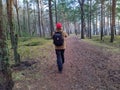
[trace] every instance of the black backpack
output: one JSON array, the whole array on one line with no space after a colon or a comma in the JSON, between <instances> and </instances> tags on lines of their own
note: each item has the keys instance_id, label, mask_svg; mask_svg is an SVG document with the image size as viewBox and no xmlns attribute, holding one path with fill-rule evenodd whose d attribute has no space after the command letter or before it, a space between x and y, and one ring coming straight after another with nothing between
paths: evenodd
<instances>
[{"instance_id":1,"label":"black backpack","mask_svg":"<svg viewBox=\"0 0 120 90\"><path fill-rule=\"evenodd\" d=\"M63 37L62 32L55 32L55 34L53 36L53 42L55 46L62 46L64 42L64 38Z\"/></svg>"}]
</instances>

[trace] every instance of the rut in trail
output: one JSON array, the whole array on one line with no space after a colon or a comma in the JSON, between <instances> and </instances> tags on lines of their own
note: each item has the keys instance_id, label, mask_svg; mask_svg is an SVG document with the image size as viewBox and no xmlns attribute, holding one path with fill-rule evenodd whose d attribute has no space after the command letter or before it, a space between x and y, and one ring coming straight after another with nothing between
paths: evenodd
<instances>
[{"instance_id":1,"label":"rut in trail","mask_svg":"<svg viewBox=\"0 0 120 90\"><path fill-rule=\"evenodd\" d=\"M39 76L39 78L33 79L31 75L30 79L31 77L31 80L25 80L17 82L16 82L14 90L120 90L120 55L118 54L114 54L106 52L104 48L99 48L101 47L94 46L78 38L79 37L72 36L67 39L67 48L65 52L65 61L62 74L59 74L57 69L55 53L54 48L51 44L51 50L50 50L47 52L52 54L49 56L48 57L50 58L42 58L42 60L36 60L39 62L36 64L36 68L33 69L28 72L25 77L29 77L29 74L32 72L37 75Z\"/></svg>"}]
</instances>

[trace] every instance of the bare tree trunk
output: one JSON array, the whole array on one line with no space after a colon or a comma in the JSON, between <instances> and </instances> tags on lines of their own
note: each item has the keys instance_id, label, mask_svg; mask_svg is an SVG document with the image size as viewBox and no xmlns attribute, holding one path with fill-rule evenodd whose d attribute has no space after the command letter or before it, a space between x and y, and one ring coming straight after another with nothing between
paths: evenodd
<instances>
[{"instance_id":1,"label":"bare tree trunk","mask_svg":"<svg viewBox=\"0 0 120 90\"><path fill-rule=\"evenodd\" d=\"M91 21L92 23L91 16L92 12L91 11L92 4L92 0L90 0L90 34L89 32L90 36L89 34L91 40L92 37L91 36Z\"/></svg>"},{"instance_id":2,"label":"bare tree trunk","mask_svg":"<svg viewBox=\"0 0 120 90\"><path fill-rule=\"evenodd\" d=\"M101 0L101 40L103 40L103 12L104 0Z\"/></svg>"},{"instance_id":3,"label":"bare tree trunk","mask_svg":"<svg viewBox=\"0 0 120 90\"><path fill-rule=\"evenodd\" d=\"M106 31L105 26L106 26L105 23L106 25L105 20L105 6L103 9L103 36L106 35Z\"/></svg>"},{"instance_id":4,"label":"bare tree trunk","mask_svg":"<svg viewBox=\"0 0 120 90\"><path fill-rule=\"evenodd\" d=\"M42 34L40 35L44 36L45 35L44 31L45 29L44 30L44 25L43 21L44 23L43 11L43 1L41 0L40 1L41 10L40 8L41 19L40 17L41 25L41 30Z\"/></svg>"},{"instance_id":5,"label":"bare tree trunk","mask_svg":"<svg viewBox=\"0 0 120 90\"><path fill-rule=\"evenodd\" d=\"M21 34L20 23L18 10L16 10L17 14L18 26L18 33L21 38Z\"/></svg>"},{"instance_id":6,"label":"bare tree trunk","mask_svg":"<svg viewBox=\"0 0 120 90\"><path fill-rule=\"evenodd\" d=\"M38 24L39 34L40 38L41 36L42 32L41 34L41 29L40 16L40 7L39 0L37 0L37 4L38 14Z\"/></svg>"},{"instance_id":7,"label":"bare tree trunk","mask_svg":"<svg viewBox=\"0 0 120 90\"><path fill-rule=\"evenodd\" d=\"M84 4L84 0L78 0L81 10L81 39L84 39L84 36L85 26L84 13L84 8L83 10Z\"/></svg>"},{"instance_id":8,"label":"bare tree trunk","mask_svg":"<svg viewBox=\"0 0 120 90\"><path fill-rule=\"evenodd\" d=\"M36 22L36 13L35 15L36 11L35 6L34 7L34 17L33 24L33 28L32 35L34 35L37 31L36 25L37 27Z\"/></svg>"},{"instance_id":9,"label":"bare tree trunk","mask_svg":"<svg viewBox=\"0 0 120 90\"><path fill-rule=\"evenodd\" d=\"M51 1L53 0L49 0L49 12L50 24L50 29L51 33L50 31L52 37L52 34L54 30L53 21L52 14L52 10L51 6L52 8Z\"/></svg>"},{"instance_id":10,"label":"bare tree trunk","mask_svg":"<svg viewBox=\"0 0 120 90\"><path fill-rule=\"evenodd\" d=\"M27 31L26 22L25 18L26 20L25 15L25 0L23 0L23 30L26 34L27 33L26 29Z\"/></svg>"},{"instance_id":11,"label":"bare tree trunk","mask_svg":"<svg viewBox=\"0 0 120 90\"><path fill-rule=\"evenodd\" d=\"M100 34L98 32L98 18L97 9L96 12L96 35Z\"/></svg>"},{"instance_id":12,"label":"bare tree trunk","mask_svg":"<svg viewBox=\"0 0 120 90\"><path fill-rule=\"evenodd\" d=\"M112 18L111 31L111 38L110 42L113 42L114 40L115 28L115 16L116 4L116 0L112 0Z\"/></svg>"},{"instance_id":13,"label":"bare tree trunk","mask_svg":"<svg viewBox=\"0 0 120 90\"><path fill-rule=\"evenodd\" d=\"M93 19L92 22L92 27L93 25L92 31L93 29L93 35L97 34L96 33L96 26L95 28L96 24L95 26L95 20ZM92 13L93 18L96 18L95 17L94 13L93 15Z\"/></svg>"},{"instance_id":14,"label":"bare tree trunk","mask_svg":"<svg viewBox=\"0 0 120 90\"><path fill-rule=\"evenodd\" d=\"M30 18L29 5L28 0L27 1L27 9L28 21L28 27L29 33L31 36L30 24Z\"/></svg>"},{"instance_id":15,"label":"bare tree trunk","mask_svg":"<svg viewBox=\"0 0 120 90\"><path fill-rule=\"evenodd\" d=\"M87 20L87 28L86 33L86 37L89 37L90 33L90 12L89 14L90 10L89 7L88 7L88 11ZM89 1L87 1L88 6L89 6L90 6L89 3Z\"/></svg>"},{"instance_id":16,"label":"bare tree trunk","mask_svg":"<svg viewBox=\"0 0 120 90\"><path fill-rule=\"evenodd\" d=\"M12 0L6 0L7 6L7 12L8 20L10 31L10 36L12 47L13 49L14 45L14 35L13 28L12 15Z\"/></svg>"},{"instance_id":17,"label":"bare tree trunk","mask_svg":"<svg viewBox=\"0 0 120 90\"><path fill-rule=\"evenodd\" d=\"M70 34L70 29L69 28L70 26L68 21L66 22L67 26L67 32L69 36Z\"/></svg>"},{"instance_id":18,"label":"bare tree trunk","mask_svg":"<svg viewBox=\"0 0 120 90\"><path fill-rule=\"evenodd\" d=\"M18 1L16 0L14 0L14 4L16 11L17 15L18 27L18 34L21 38L21 33L20 30L21 32L20 27L20 23L19 18L19 14Z\"/></svg>"},{"instance_id":19,"label":"bare tree trunk","mask_svg":"<svg viewBox=\"0 0 120 90\"><path fill-rule=\"evenodd\" d=\"M107 29L106 27L107 31L107 35L109 35L109 14L108 12L107 21Z\"/></svg>"},{"instance_id":20,"label":"bare tree trunk","mask_svg":"<svg viewBox=\"0 0 120 90\"><path fill-rule=\"evenodd\" d=\"M1 13L0 18L0 90L12 90L13 84L12 78L12 74L10 69L8 61L9 61L8 53L7 50L6 39L5 34L5 30L3 30L3 21L2 17L3 19L2 10L2 0L0 0L0 15Z\"/></svg>"},{"instance_id":21,"label":"bare tree trunk","mask_svg":"<svg viewBox=\"0 0 120 90\"><path fill-rule=\"evenodd\" d=\"M56 4L56 0L55 1L55 12L56 24L57 22L57 11Z\"/></svg>"},{"instance_id":22,"label":"bare tree trunk","mask_svg":"<svg viewBox=\"0 0 120 90\"><path fill-rule=\"evenodd\" d=\"M110 0L110 36L111 34L111 30L112 18L112 0Z\"/></svg>"},{"instance_id":23,"label":"bare tree trunk","mask_svg":"<svg viewBox=\"0 0 120 90\"><path fill-rule=\"evenodd\" d=\"M12 48L14 52L14 56L15 64L19 64L20 62L20 56L17 52L17 48L18 44L17 45L18 39L17 35L18 34L14 35L13 27L12 16L12 5L13 1L11 0L7 0L7 11L8 19L10 30L10 36L11 40Z\"/></svg>"},{"instance_id":24,"label":"bare tree trunk","mask_svg":"<svg viewBox=\"0 0 120 90\"><path fill-rule=\"evenodd\" d=\"M118 30L118 35L120 35L120 20L118 18L118 24L119 28L118 26L119 32Z\"/></svg>"}]
</instances>

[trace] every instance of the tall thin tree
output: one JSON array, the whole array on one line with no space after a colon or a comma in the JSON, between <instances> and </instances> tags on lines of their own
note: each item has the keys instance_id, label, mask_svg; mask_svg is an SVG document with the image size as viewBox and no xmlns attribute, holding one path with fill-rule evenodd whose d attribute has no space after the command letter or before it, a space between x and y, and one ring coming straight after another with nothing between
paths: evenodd
<instances>
[{"instance_id":1,"label":"tall thin tree","mask_svg":"<svg viewBox=\"0 0 120 90\"><path fill-rule=\"evenodd\" d=\"M56 0L55 1L55 12L56 24L57 22L57 6L56 8L57 4L56 6L57 2Z\"/></svg>"},{"instance_id":2,"label":"tall thin tree","mask_svg":"<svg viewBox=\"0 0 120 90\"><path fill-rule=\"evenodd\" d=\"M101 40L103 40L103 10L104 4L104 0L101 0Z\"/></svg>"},{"instance_id":3,"label":"tall thin tree","mask_svg":"<svg viewBox=\"0 0 120 90\"><path fill-rule=\"evenodd\" d=\"M18 40L17 33L15 36L14 32L13 27L12 15L13 17L12 12L12 8L13 0L6 0L7 2L6 1L7 5L7 13L9 25L10 31L10 36L12 47L14 54L14 56L15 64L19 64L20 62L20 56L17 51L18 45Z\"/></svg>"},{"instance_id":4,"label":"tall thin tree","mask_svg":"<svg viewBox=\"0 0 120 90\"><path fill-rule=\"evenodd\" d=\"M14 0L14 5L16 10L17 16L18 28L18 34L21 38L21 31L20 26L19 13L18 0Z\"/></svg>"},{"instance_id":5,"label":"tall thin tree","mask_svg":"<svg viewBox=\"0 0 120 90\"><path fill-rule=\"evenodd\" d=\"M52 34L54 30L53 22L52 13L52 6L51 1L53 0L49 0L49 12L50 24L50 32L52 37Z\"/></svg>"},{"instance_id":6,"label":"tall thin tree","mask_svg":"<svg viewBox=\"0 0 120 90\"><path fill-rule=\"evenodd\" d=\"M38 14L38 24L39 34L40 38L42 33L41 30L41 26L40 13L40 4L39 0L37 0L37 4Z\"/></svg>"},{"instance_id":7,"label":"tall thin tree","mask_svg":"<svg viewBox=\"0 0 120 90\"><path fill-rule=\"evenodd\" d=\"M12 78L12 74L9 66L9 59L7 49L6 40L5 31L3 27L3 22L2 7L2 0L0 0L0 15L1 13L0 18L0 89L3 90L12 90L13 84Z\"/></svg>"},{"instance_id":8,"label":"tall thin tree","mask_svg":"<svg viewBox=\"0 0 120 90\"><path fill-rule=\"evenodd\" d=\"M91 24L92 20L91 19L92 11L91 7L92 9L92 0L90 0L90 34L89 32L90 36L89 34L90 37L89 37L91 40L91 31L92 33L91 28Z\"/></svg>"},{"instance_id":9,"label":"tall thin tree","mask_svg":"<svg viewBox=\"0 0 120 90\"><path fill-rule=\"evenodd\" d=\"M84 4L85 0L78 0L80 6L81 12L81 39L84 39L84 36L85 26L84 13Z\"/></svg>"},{"instance_id":10,"label":"tall thin tree","mask_svg":"<svg viewBox=\"0 0 120 90\"><path fill-rule=\"evenodd\" d=\"M31 35L30 24L30 16L29 5L29 1L28 0L26 1L27 5L27 14L28 18L27 16L28 22L28 30L30 35Z\"/></svg>"},{"instance_id":11,"label":"tall thin tree","mask_svg":"<svg viewBox=\"0 0 120 90\"><path fill-rule=\"evenodd\" d=\"M113 42L114 40L115 28L115 17L116 5L116 0L112 0L112 18L111 31L111 38L110 42Z\"/></svg>"}]
</instances>

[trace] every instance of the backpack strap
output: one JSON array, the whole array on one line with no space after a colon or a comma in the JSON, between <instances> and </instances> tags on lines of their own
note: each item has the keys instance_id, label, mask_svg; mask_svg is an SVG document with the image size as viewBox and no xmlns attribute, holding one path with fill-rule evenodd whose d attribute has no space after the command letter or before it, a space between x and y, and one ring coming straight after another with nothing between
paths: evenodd
<instances>
[{"instance_id":1,"label":"backpack strap","mask_svg":"<svg viewBox=\"0 0 120 90\"><path fill-rule=\"evenodd\" d=\"M54 34L57 32L60 32L62 35L64 39L64 34L63 30L59 31L55 31Z\"/></svg>"}]
</instances>

